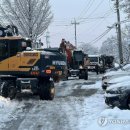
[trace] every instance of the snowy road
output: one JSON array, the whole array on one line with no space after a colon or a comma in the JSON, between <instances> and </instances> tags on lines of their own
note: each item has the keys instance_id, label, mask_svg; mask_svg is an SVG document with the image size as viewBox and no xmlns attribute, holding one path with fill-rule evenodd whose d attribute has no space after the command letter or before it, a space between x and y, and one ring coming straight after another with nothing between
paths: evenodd
<instances>
[{"instance_id":1,"label":"snowy road","mask_svg":"<svg viewBox=\"0 0 130 130\"><path fill-rule=\"evenodd\" d=\"M40 101L38 97L32 97L32 95L25 95L25 97L23 97L22 101L15 100L11 101L10 100L1 98L3 102L0 106L1 107L0 112L0 124L1 122L0 129L3 130L86 130L89 124L106 108L106 105L104 104L103 93L100 86L101 85L100 78L101 80L101 75L98 76L93 73L91 73L88 81L74 79L66 81L63 81L57 84L56 85L56 95L54 100L52 101ZM3 115L2 113L3 110Z\"/></svg>"}]
</instances>

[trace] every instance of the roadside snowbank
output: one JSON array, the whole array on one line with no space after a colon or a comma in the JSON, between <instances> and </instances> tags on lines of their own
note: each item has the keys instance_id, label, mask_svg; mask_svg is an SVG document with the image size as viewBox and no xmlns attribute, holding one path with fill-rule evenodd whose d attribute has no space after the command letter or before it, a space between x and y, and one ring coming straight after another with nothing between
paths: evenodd
<instances>
[{"instance_id":1,"label":"roadside snowbank","mask_svg":"<svg viewBox=\"0 0 130 130\"><path fill-rule=\"evenodd\" d=\"M81 89L93 89L98 88L96 89L101 89L101 86L102 82L100 81L98 81L94 84L86 85L82 85Z\"/></svg>"},{"instance_id":2,"label":"roadside snowbank","mask_svg":"<svg viewBox=\"0 0 130 130\"><path fill-rule=\"evenodd\" d=\"M0 129L4 127L5 126L5 122L7 122L11 120L16 118L16 117L13 113L16 109L17 107L18 109L18 102L14 101L10 101L10 99L6 99L0 96Z\"/></svg>"},{"instance_id":3,"label":"roadside snowbank","mask_svg":"<svg viewBox=\"0 0 130 130\"><path fill-rule=\"evenodd\" d=\"M119 108L116 108L112 109L107 109L103 111L97 119L96 118L94 122L93 120L93 123L86 128L89 130L95 130L93 129L98 130L130 130L130 111L128 110L120 110Z\"/></svg>"}]
</instances>

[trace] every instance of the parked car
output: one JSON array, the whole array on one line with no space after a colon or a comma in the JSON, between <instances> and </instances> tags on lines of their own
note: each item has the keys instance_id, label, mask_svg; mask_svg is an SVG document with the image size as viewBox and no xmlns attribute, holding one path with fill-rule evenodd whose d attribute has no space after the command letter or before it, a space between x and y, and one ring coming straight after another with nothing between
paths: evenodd
<instances>
[{"instance_id":1,"label":"parked car","mask_svg":"<svg viewBox=\"0 0 130 130\"><path fill-rule=\"evenodd\" d=\"M105 90L111 85L118 83L125 82L126 81L130 81L130 74L128 73L120 73L122 74L112 76L112 77L104 80L102 85L102 89Z\"/></svg>"},{"instance_id":2,"label":"parked car","mask_svg":"<svg viewBox=\"0 0 130 130\"><path fill-rule=\"evenodd\" d=\"M115 106L121 108L125 108L130 109L130 81L126 81L128 82L123 82L112 85L106 89L105 98L105 103L110 106L115 107Z\"/></svg>"},{"instance_id":3,"label":"parked car","mask_svg":"<svg viewBox=\"0 0 130 130\"><path fill-rule=\"evenodd\" d=\"M111 80L115 78L118 78L124 76L130 76L130 71L124 71L121 70L117 71L112 71L105 74L102 78L102 87L105 91L107 87L107 83Z\"/></svg>"}]
</instances>

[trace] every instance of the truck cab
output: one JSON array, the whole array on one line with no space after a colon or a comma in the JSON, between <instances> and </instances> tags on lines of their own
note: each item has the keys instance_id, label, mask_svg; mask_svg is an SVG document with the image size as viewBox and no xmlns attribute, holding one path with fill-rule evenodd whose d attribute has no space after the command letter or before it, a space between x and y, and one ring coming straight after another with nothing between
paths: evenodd
<instances>
[{"instance_id":1,"label":"truck cab","mask_svg":"<svg viewBox=\"0 0 130 130\"><path fill-rule=\"evenodd\" d=\"M102 64L101 60L100 55L88 55L88 62L89 60L88 65L88 70L91 71L95 71L96 67L96 66L100 66L101 62Z\"/></svg>"}]
</instances>

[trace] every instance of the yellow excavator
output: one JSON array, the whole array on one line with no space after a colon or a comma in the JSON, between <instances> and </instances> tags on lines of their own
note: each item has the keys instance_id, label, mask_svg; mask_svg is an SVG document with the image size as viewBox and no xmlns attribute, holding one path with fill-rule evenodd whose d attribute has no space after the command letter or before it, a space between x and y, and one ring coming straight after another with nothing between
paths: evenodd
<instances>
[{"instance_id":1,"label":"yellow excavator","mask_svg":"<svg viewBox=\"0 0 130 130\"><path fill-rule=\"evenodd\" d=\"M64 54L57 48L43 49L32 49L32 43L30 39L25 38L18 36L17 28L14 26L9 26L5 28L1 27L0 28L0 71L1 89L1 95L6 98L9 97L10 99L14 99L16 97L17 93L21 93L22 91L27 89L31 90L33 94L36 94L40 96L40 99L45 100L53 100L55 93L54 80L59 79L59 77L64 77L62 76L66 75L67 69L66 58Z\"/></svg>"}]
</instances>

